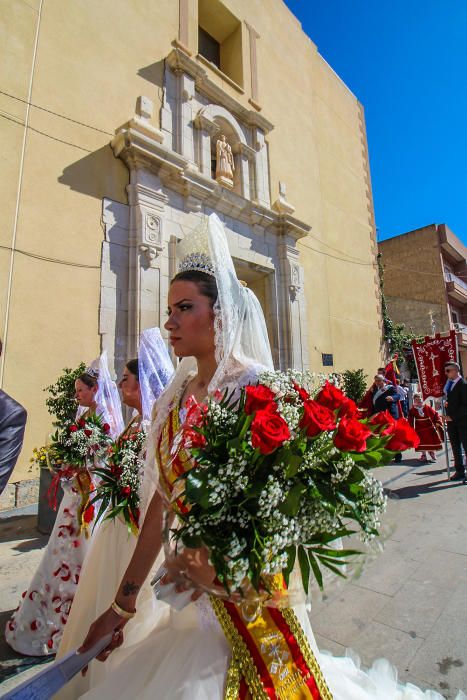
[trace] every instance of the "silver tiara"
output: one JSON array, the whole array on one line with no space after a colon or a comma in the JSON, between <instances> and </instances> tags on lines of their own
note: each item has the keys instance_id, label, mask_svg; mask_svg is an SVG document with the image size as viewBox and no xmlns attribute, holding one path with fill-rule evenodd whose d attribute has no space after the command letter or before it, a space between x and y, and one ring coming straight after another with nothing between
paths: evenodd
<instances>
[{"instance_id":1,"label":"silver tiara","mask_svg":"<svg viewBox=\"0 0 467 700\"><path fill-rule=\"evenodd\" d=\"M178 270L179 272L192 271L200 271L212 276L215 276L213 264L211 258L206 253L200 252L193 252L186 255L180 262Z\"/></svg>"},{"instance_id":2,"label":"silver tiara","mask_svg":"<svg viewBox=\"0 0 467 700\"><path fill-rule=\"evenodd\" d=\"M99 375L99 369L91 366L85 369L85 374L86 374L94 378L94 379L98 379Z\"/></svg>"}]
</instances>

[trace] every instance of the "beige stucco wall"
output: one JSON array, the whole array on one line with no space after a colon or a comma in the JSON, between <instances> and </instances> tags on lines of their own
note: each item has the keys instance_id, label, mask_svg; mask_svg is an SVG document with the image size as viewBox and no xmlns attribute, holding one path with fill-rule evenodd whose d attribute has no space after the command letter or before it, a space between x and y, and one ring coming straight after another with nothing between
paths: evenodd
<instances>
[{"instance_id":1,"label":"beige stucco wall","mask_svg":"<svg viewBox=\"0 0 467 700\"><path fill-rule=\"evenodd\" d=\"M15 248L38 257L14 253L12 285L8 286L11 252L0 248L0 336L5 336L6 306L10 304L4 358L3 388L28 407L29 417L23 454L14 473L14 480L27 477L27 462L33 446L42 442L49 427L42 388L55 379L62 367L90 360L99 353L98 317L102 231L100 222L103 196L125 203L128 173L122 162L114 158L108 143L115 128L132 116L137 95L147 95L155 102L154 123L158 127L163 84L163 61L178 33L178 2L174 0L133 0L128 3L112 0L30 0L3 0L0 21L0 89L20 100L0 94L0 129L2 144L0 188L0 245ZM360 366L370 373L379 362L380 333L372 235L372 217L361 107L355 98L324 61L282 0L225 0L225 4L235 16L250 23L260 35L257 44L260 105L264 115L275 127L268 137L271 178L271 202L277 198L279 179L287 184L287 198L296 208L295 215L312 226L311 235L299 245L305 277L312 369L321 370L321 352L334 353L336 371ZM250 110L250 54L246 43L248 35L243 24L244 95L214 72L209 76ZM197 35L197 1L190 0L189 41L194 45ZM31 103L49 111L25 106L32 74ZM25 134L23 125L27 115L30 124ZM40 9L40 26L35 46Z\"/></svg>"}]
</instances>

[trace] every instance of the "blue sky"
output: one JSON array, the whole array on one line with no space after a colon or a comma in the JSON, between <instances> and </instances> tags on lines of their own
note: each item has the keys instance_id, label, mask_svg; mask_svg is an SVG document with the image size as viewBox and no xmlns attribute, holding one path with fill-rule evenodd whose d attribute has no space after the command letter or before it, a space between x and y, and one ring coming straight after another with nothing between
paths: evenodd
<instances>
[{"instance_id":1,"label":"blue sky","mask_svg":"<svg viewBox=\"0 0 467 700\"><path fill-rule=\"evenodd\" d=\"M318 47L319 52L345 82L365 108L376 219L380 240L431 223L445 223L467 245L467 0L318 0L285 0L288 6L301 22L304 30Z\"/></svg>"}]
</instances>

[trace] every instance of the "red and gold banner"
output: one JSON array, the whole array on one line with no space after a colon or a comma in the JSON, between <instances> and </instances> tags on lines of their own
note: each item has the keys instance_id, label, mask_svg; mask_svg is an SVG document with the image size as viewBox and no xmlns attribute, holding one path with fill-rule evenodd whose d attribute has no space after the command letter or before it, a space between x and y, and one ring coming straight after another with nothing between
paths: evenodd
<instances>
[{"instance_id":1,"label":"red and gold banner","mask_svg":"<svg viewBox=\"0 0 467 700\"><path fill-rule=\"evenodd\" d=\"M449 335L444 337L438 334L434 337L425 337L424 341L420 343L412 340L412 347L418 374L421 391L423 398L439 398L443 396L443 392L446 381L446 376L444 370L444 364L449 361L453 361L457 362L457 348L455 331L450 331Z\"/></svg>"}]
</instances>

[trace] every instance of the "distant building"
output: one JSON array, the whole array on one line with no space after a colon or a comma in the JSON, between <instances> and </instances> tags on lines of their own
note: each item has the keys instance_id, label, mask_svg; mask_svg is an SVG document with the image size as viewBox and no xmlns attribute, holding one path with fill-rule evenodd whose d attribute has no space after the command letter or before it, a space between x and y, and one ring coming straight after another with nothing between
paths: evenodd
<instances>
[{"instance_id":1,"label":"distant building","mask_svg":"<svg viewBox=\"0 0 467 700\"><path fill-rule=\"evenodd\" d=\"M396 323L402 322L419 334L431 335L435 332L440 333L455 329L457 333L459 351L464 371L467 372L467 249L445 224L433 224L399 235L379 243L384 269L384 289L390 317Z\"/></svg>"}]
</instances>

